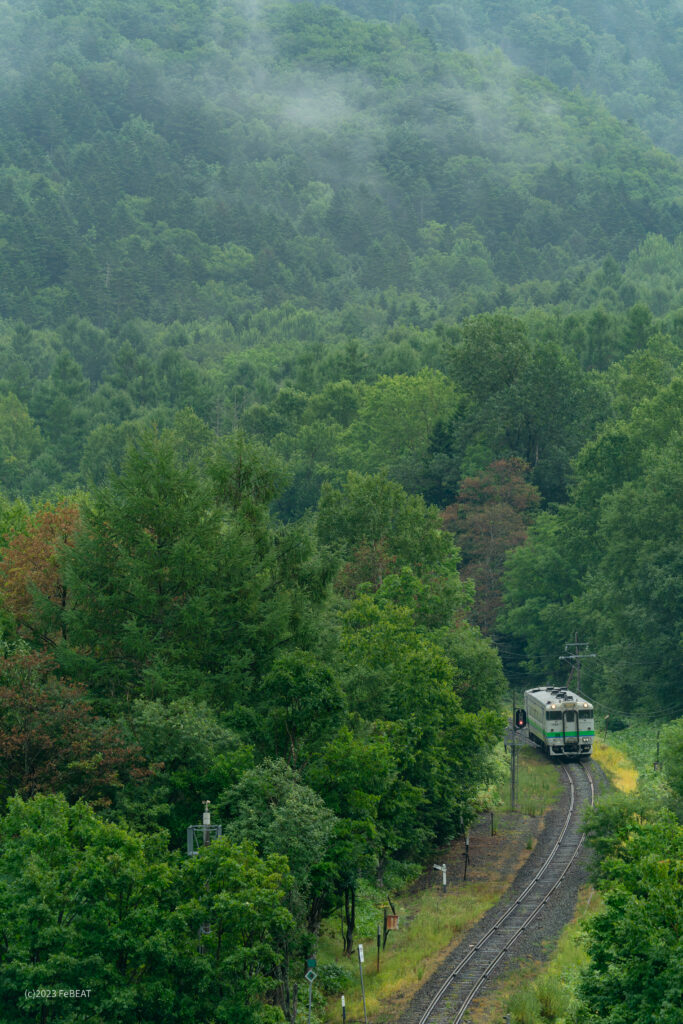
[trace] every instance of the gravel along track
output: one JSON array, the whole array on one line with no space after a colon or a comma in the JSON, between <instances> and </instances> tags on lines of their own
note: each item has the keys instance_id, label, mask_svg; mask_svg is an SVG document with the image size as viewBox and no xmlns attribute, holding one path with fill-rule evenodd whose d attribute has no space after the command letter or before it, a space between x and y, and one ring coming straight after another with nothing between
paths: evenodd
<instances>
[{"instance_id":1,"label":"gravel along track","mask_svg":"<svg viewBox=\"0 0 683 1024\"><path fill-rule=\"evenodd\" d=\"M575 877L582 847L581 818L585 805L594 801L594 784L590 770L583 762L560 766L566 777L567 787L564 799L548 817L542 840L518 875L503 903L493 908L446 960L417 994L401 1019L401 1024L460 1024L470 1004L483 989L488 979L507 965L511 956L529 955L529 938L535 947L548 935L544 928L554 918L565 889L571 887L571 916L578 888ZM557 927L551 926L550 931L554 935Z\"/></svg>"}]
</instances>

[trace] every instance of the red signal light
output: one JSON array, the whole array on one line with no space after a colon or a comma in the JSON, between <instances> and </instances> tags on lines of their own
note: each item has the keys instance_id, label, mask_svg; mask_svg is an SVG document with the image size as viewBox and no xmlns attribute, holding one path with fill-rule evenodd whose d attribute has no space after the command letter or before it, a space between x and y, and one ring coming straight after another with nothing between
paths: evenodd
<instances>
[{"instance_id":1,"label":"red signal light","mask_svg":"<svg viewBox=\"0 0 683 1024\"><path fill-rule=\"evenodd\" d=\"M516 709L515 714L515 728L519 729L524 727L526 724L527 718L525 709Z\"/></svg>"}]
</instances>

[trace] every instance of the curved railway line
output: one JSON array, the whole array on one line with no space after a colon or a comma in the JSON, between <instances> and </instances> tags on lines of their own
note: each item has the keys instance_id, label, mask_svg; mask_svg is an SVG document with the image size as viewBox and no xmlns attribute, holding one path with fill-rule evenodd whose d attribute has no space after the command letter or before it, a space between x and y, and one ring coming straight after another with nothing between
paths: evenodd
<instances>
[{"instance_id":1,"label":"curved railway line","mask_svg":"<svg viewBox=\"0 0 683 1024\"><path fill-rule=\"evenodd\" d=\"M590 771L583 763L562 766L568 780L570 793L568 810L552 849L539 870L464 957L453 966L449 965L445 978L442 967L433 981L424 986L417 1002L402 1020L402 1024L460 1024L468 1008L488 979L527 928L540 914L554 892L558 889L580 852L584 837L581 831L581 813L587 802L594 803L594 783Z\"/></svg>"}]
</instances>

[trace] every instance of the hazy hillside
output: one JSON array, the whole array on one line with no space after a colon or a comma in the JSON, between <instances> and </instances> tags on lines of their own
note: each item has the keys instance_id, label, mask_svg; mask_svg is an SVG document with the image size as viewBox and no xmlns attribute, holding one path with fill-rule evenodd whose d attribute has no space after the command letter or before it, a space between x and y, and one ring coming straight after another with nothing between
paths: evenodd
<instances>
[{"instance_id":1,"label":"hazy hillside","mask_svg":"<svg viewBox=\"0 0 683 1024\"><path fill-rule=\"evenodd\" d=\"M562 0L464 0L456 5L431 3L426 0L343 0L335 5L353 13L394 22L409 13L438 45L476 51L482 47L499 46L515 64L528 68L567 89L578 89L587 94L598 93L615 116L643 127L657 144L679 154L683 150L681 75L681 55L683 51L683 11L677 0Z\"/></svg>"},{"instance_id":2,"label":"hazy hillside","mask_svg":"<svg viewBox=\"0 0 683 1024\"><path fill-rule=\"evenodd\" d=\"M135 315L161 321L215 316L225 318L285 300L331 308L382 289L414 292L451 315L508 303L523 283L534 279L562 285L520 291L537 303L582 298L577 279L608 254L620 264L652 232L672 241L683 224L681 166L651 145L641 132L610 117L599 102L557 88L512 64L499 52L473 55L438 46L413 22L366 22L331 9L281 3L262 8L220 3L119 4L104 18L99 4L87 1L56 5L46 1L6 5L0 14L2 56L0 157L2 316L51 325L75 312L107 325Z\"/></svg>"}]
</instances>

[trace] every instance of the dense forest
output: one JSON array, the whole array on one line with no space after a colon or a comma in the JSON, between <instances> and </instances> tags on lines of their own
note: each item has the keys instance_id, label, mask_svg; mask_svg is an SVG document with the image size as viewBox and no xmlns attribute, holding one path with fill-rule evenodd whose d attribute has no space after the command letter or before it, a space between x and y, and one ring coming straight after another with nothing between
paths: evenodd
<instances>
[{"instance_id":1,"label":"dense forest","mask_svg":"<svg viewBox=\"0 0 683 1024\"><path fill-rule=\"evenodd\" d=\"M568 679L563 645L579 638L595 656L581 673L584 690L615 729L635 719L668 723L662 756L671 808L619 805L592 823L612 932L595 933L582 1013L611 1024L674 1024L676 951L659 961L650 1003L624 1002L630 968L605 976L619 945L618 913L643 898L649 850L680 850L682 525L683 175L680 147L682 17L676 0L420 2L256 3L227 0L13 0L0 8L0 1009L2 1020L297 1024L297 986L323 919L340 915L342 949L353 951L358 887L366 878L391 893L475 818L498 769L509 689ZM186 833L208 798L227 839L187 858ZM93 990L86 1000L34 1000L25 994L55 986ZM666 929L667 877L651 895Z\"/></svg>"}]
</instances>

